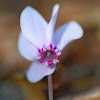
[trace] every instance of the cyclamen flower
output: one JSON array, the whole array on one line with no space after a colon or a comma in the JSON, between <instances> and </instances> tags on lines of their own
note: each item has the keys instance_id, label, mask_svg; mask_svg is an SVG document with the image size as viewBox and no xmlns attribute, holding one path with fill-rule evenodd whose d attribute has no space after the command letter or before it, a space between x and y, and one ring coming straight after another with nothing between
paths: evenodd
<instances>
[{"instance_id":1,"label":"cyclamen flower","mask_svg":"<svg viewBox=\"0 0 100 100\"><path fill-rule=\"evenodd\" d=\"M80 25L74 21L68 22L70 23L65 24L54 31L57 15L59 7L59 6L60 5L56 4L53 9L53 10L50 22L48 24L46 21L40 14L41 13L37 12L34 8L32 8L29 6L24 9L21 14L20 21L21 31L18 42L18 47L20 52L22 56L28 60L33 61L34 61L29 68L26 74L27 78L29 81L34 83L40 80L44 77L51 74L55 71L56 67L56 65L59 61L59 56L60 56L62 51L67 44L76 39L78 39L82 37L83 33L83 31Z\"/></svg>"}]
</instances>

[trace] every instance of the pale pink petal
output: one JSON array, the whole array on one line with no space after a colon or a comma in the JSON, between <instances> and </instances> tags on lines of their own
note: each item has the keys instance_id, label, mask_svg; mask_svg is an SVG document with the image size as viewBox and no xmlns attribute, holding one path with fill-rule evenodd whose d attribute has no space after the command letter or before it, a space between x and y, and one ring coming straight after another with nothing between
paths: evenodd
<instances>
[{"instance_id":1,"label":"pale pink petal","mask_svg":"<svg viewBox=\"0 0 100 100\"><path fill-rule=\"evenodd\" d=\"M33 8L32 8L29 6L25 8L22 12L20 18L20 22L21 30L24 36L38 48L42 48L43 44L44 46L46 42L46 33L47 23L43 17L38 13L40 12L38 12Z\"/></svg>"},{"instance_id":2,"label":"pale pink petal","mask_svg":"<svg viewBox=\"0 0 100 100\"><path fill-rule=\"evenodd\" d=\"M67 24L65 24L57 29L55 32L55 37L54 35L56 46L57 44L57 48L62 51L65 46L72 41L76 39L78 39L82 37L83 35L83 30L80 25L76 22L74 21L72 21Z\"/></svg>"},{"instance_id":3,"label":"pale pink petal","mask_svg":"<svg viewBox=\"0 0 100 100\"><path fill-rule=\"evenodd\" d=\"M18 44L18 48L22 56L28 60L32 61L36 59L37 59L38 53L38 51L35 46L24 37L22 33L21 33L19 37Z\"/></svg>"},{"instance_id":4,"label":"pale pink petal","mask_svg":"<svg viewBox=\"0 0 100 100\"><path fill-rule=\"evenodd\" d=\"M59 6L60 5L56 4L53 9L52 16L50 21L47 27L46 33L47 39L47 46L52 42L54 31L56 20L59 8Z\"/></svg>"},{"instance_id":5,"label":"pale pink petal","mask_svg":"<svg viewBox=\"0 0 100 100\"><path fill-rule=\"evenodd\" d=\"M45 66L42 64L41 64L37 61L35 62L33 62L31 66L29 68L26 74L27 79L31 82L34 83L39 81L44 77L51 74L55 71L56 65Z\"/></svg>"}]
</instances>

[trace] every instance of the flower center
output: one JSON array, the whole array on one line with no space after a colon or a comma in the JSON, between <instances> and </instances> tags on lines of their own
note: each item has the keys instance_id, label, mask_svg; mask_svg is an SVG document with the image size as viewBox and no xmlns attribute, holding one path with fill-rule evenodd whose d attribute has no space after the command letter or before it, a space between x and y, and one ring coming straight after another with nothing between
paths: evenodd
<instances>
[{"instance_id":1,"label":"flower center","mask_svg":"<svg viewBox=\"0 0 100 100\"><path fill-rule=\"evenodd\" d=\"M61 54L61 53L57 48L52 46L51 44L50 46L46 48L44 46L43 48L38 50L39 54L39 61L41 64L45 64L46 66L54 64L57 64L59 61L59 57Z\"/></svg>"}]
</instances>

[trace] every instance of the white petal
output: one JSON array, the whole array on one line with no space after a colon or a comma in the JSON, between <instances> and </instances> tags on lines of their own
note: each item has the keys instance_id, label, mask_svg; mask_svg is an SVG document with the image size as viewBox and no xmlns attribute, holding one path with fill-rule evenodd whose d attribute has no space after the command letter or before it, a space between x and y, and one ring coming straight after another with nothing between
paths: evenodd
<instances>
[{"instance_id":1,"label":"white petal","mask_svg":"<svg viewBox=\"0 0 100 100\"><path fill-rule=\"evenodd\" d=\"M47 47L51 42L52 44L52 42L54 31L56 20L59 8L59 6L60 5L56 4L53 9L52 16L50 21L47 27L46 33L47 39Z\"/></svg>"},{"instance_id":2,"label":"white petal","mask_svg":"<svg viewBox=\"0 0 100 100\"><path fill-rule=\"evenodd\" d=\"M19 37L18 44L18 48L22 56L28 60L32 61L36 59L38 55L38 51L35 46L24 37L22 33L21 33Z\"/></svg>"},{"instance_id":3,"label":"white petal","mask_svg":"<svg viewBox=\"0 0 100 100\"><path fill-rule=\"evenodd\" d=\"M56 65L45 66L41 64L37 61L35 62L33 62L31 66L29 68L26 74L27 79L31 82L34 83L39 81L44 77L51 74L55 71Z\"/></svg>"},{"instance_id":4,"label":"white petal","mask_svg":"<svg viewBox=\"0 0 100 100\"><path fill-rule=\"evenodd\" d=\"M82 37L83 35L83 30L79 24L74 21L72 21L67 24L65 24L57 29L55 32L55 42L57 46L57 47L59 50L63 50L63 49L67 44L76 39L78 39Z\"/></svg>"},{"instance_id":5,"label":"white petal","mask_svg":"<svg viewBox=\"0 0 100 100\"><path fill-rule=\"evenodd\" d=\"M29 5L28 7L27 7L23 10L21 14L20 21L21 30L24 36L30 41L37 47L40 48L42 48L43 44L44 46L46 42L46 33L47 23L44 19L35 9L30 7Z\"/></svg>"}]
</instances>

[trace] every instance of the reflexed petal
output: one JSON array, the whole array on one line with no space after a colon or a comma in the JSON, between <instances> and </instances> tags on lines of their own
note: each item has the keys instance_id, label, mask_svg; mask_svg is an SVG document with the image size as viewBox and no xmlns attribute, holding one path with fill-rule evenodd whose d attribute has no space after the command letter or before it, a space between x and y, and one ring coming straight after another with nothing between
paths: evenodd
<instances>
[{"instance_id":1,"label":"reflexed petal","mask_svg":"<svg viewBox=\"0 0 100 100\"><path fill-rule=\"evenodd\" d=\"M31 61L35 60L37 58L38 52L38 51L35 46L24 37L22 33L21 33L19 37L18 44L18 48L22 56Z\"/></svg>"},{"instance_id":2,"label":"reflexed petal","mask_svg":"<svg viewBox=\"0 0 100 100\"><path fill-rule=\"evenodd\" d=\"M42 48L43 44L44 46L46 42L46 33L47 23L44 19L35 9L30 7L29 5L28 7L27 7L23 10L21 14L20 21L21 30L24 36L30 41L37 47L40 48Z\"/></svg>"},{"instance_id":3,"label":"reflexed petal","mask_svg":"<svg viewBox=\"0 0 100 100\"><path fill-rule=\"evenodd\" d=\"M57 46L58 49L61 50L69 43L74 40L77 39L81 38L83 35L83 30L79 24L74 21L72 21L67 24L65 24L57 29L55 32L55 36L54 39L55 37L55 42Z\"/></svg>"},{"instance_id":4,"label":"reflexed petal","mask_svg":"<svg viewBox=\"0 0 100 100\"><path fill-rule=\"evenodd\" d=\"M47 39L47 46L52 42L52 38L53 38L54 31L56 20L59 8L59 6L60 5L56 4L53 9L52 16L50 21L47 27L46 33Z\"/></svg>"},{"instance_id":5,"label":"reflexed petal","mask_svg":"<svg viewBox=\"0 0 100 100\"><path fill-rule=\"evenodd\" d=\"M37 61L35 62L33 62L31 66L29 68L26 74L27 79L31 82L34 83L39 81L44 77L51 74L55 71L56 65L45 66L41 64Z\"/></svg>"}]
</instances>

